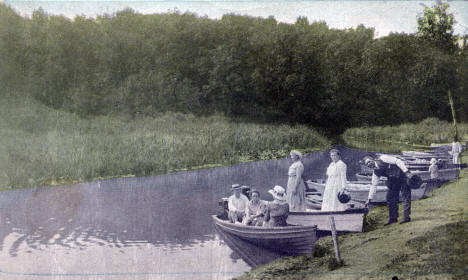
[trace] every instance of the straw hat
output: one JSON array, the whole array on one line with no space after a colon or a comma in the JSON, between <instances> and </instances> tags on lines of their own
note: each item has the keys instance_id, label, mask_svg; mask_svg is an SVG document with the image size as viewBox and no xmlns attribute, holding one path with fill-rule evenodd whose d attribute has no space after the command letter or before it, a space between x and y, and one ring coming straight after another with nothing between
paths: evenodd
<instances>
[{"instance_id":1,"label":"straw hat","mask_svg":"<svg viewBox=\"0 0 468 280\"><path fill-rule=\"evenodd\" d=\"M240 190L241 189L241 185L239 184L233 184L231 187L232 190L235 190L239 189Z\"/></svg>"},{"instance_id":2,"label":"straw hat","mask_svg":"<svg viewBox=\"0 0 468 280\"><path fill-rule=\"evenodd\" d=\"M268 191L274 198L280 201L286 201L286 193L284 188L278 185L277 184L274 188Z\"/></svg>"}]
</instances>

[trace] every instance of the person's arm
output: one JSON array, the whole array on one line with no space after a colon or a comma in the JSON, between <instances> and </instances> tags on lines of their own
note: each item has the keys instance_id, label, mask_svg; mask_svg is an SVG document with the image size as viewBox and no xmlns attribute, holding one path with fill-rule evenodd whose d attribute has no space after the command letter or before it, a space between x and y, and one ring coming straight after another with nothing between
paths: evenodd
<instances>
[{"instance_id":1,"label":"person's arm","mask_svg":"<svg viewBox=\"0 0 468 280\"><path fill-rule=\"evenodd\" d=\"M408 173L409 171L405 164L402 160L397 158L395 161L395 163L404 173Z\"/></svg>"},{"instance_id":2,"label":"person's arm","mask_svg":"<svg viewBox=\"0 0 468 280\"><path fill-rule=\"evenodd\" d=\"M345 163L342 163L341 167L340 168L340 174L341 190L339 191L343 192L344 191L346 187L347 181L346 177L347 167Z\"/></svg>"},{"instance_id":3,"label":"person's arm","mask_svg":"<svg viewBox=\"0 0 468 280\"><path fill-rule=\"evenodd\" d=\"M405 173L409 172L408 169L405 164L402 160L396 157L391 156L387 155L381 155L380 158L383 162L390 164L394 164L396 165Z\"/></svg>"},{"instance_id":4,"label":"person's arm","mask_svg":"<svg viewBox=\"0 0 468 280\"><path fill-rule=\"evenodd\" d=\"M266 205L265 210L265 215L264 222L268 222L270 219L270 210L268 205Z\"/></svg>"},{"instance_id":5,"label":"person's arm","mask_svg":"<svg viewBox=\"0 0 468 280\"><path fill-rule=\"evenodd\" d=\"M251 216L250 212L249 201L246 205L245 212L246 218L249 218Z\"/></svg>"},{"instance_id":6,"label":"person's arm","mask_svg":"<svg viewBox=\"0 0 468 280\"><path fill-rule=\"evenodd\" d=\"M373 200L375 196L377 188L378 183L379 181L379 177L374 173L373 172L372 177L370 189L369 191L367 203L371 200Z\"/></svg>"},{"instance_id":7,"label":"person's arm","mask_svg":"<svg viewBox=\"0 0 468 280\"><path fill-rule=\"evenodd\" d=\"M228 210L231 211L236 211L236 208L233 203L233 196L230 196L228 200Z\"/></svg>"}]
</instances>

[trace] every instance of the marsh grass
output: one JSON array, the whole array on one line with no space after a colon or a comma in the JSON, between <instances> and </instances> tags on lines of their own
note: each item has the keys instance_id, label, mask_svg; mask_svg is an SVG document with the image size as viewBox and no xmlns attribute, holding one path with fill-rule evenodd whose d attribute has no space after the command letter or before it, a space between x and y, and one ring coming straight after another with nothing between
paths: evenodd
<instances>
[{"instance_id":1,"label":"marsh grass","mask_svg":"<svg viewBox=\"0 0 468 280\"><path fill-rule=\"evenodd\" d=\"M434 118L429 118L415 124L408 123L396 126L380 126L372 127L352 128L348 129L342 134L342 138L347 142L357 141L366 142L373 142L378 141L394 143L411 144L423 144L428 145L432 143L447 143L451 142L454 136L454 131L452 123ZM457 126L460 139L468 139L468 123L459 123Z\"/></svg>"},{"instance_id":2,"label":"marsh grass","mask_svg":"<svg viewBox=\"0 0 468 280\"><path fill-rule=\"evenodd\" d=\"M21 101L14 98L4 98L0 108L0 186L24 187L61 184L113 177L154 175L205 167L233 164L246 161L272 159L286 156L291 148L308 151L330 147L330 142L318 133L304 126L268 125L232 122L220 115L197 117L191 114L171 113L160 114L155 117L100 116L86 119L71 113L50 109L28 98Z\"/></svg>"}]
</instances>

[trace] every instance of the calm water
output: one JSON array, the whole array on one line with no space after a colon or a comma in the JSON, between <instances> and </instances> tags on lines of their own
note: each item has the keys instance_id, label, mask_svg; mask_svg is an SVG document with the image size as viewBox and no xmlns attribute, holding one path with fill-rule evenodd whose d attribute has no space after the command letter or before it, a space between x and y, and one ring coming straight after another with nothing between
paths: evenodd
<instances>
[{"instance_id":1,"label":"calm water","mask_svg":"<svg viewBox=\"0 0 468 280\"><path fill-rule=\"evenodd\" d=\"M143 178L128 178L79 184L71 186L51 187L0 192L0 279L228 279L281 256L275 253L263 250L230 236L225 236L215 230L210 215L216 213L218 198L229 195L230 184L239 183L259 188L263 199L272 200L267 190L276 184L286 186L289 159L282 160L257 162L190 172ZM305 178L324 178L326 168L330 162L328 152L324 151L304 156ZM343 153L343 159L348 165L348 176L351 180L359 168L357 162L366 152L339 147Z\"/></svg>"}]
</instances>

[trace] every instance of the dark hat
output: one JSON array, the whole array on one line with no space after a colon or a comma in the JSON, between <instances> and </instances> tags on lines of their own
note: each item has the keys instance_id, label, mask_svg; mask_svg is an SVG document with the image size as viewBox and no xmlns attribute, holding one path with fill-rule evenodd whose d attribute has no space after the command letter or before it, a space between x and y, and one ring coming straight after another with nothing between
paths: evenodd
<instances>
[{"instance_id":1,"label":"dark hat","mask_svg":"<svg viewBox=\"0 0 468 280\"><path fill-rule=\"evenodd\" d=\"M343 192L339 192L337 196L339 201L344 204L348 203L350 200L350 196L347 194Z\"/></svg>"},{"instance_id":2,"label":"dark hat","mask_svg":"<svg viewBox=\"0 0 468 280\"><path fill-rule=\"evenodd\" d=\"M409 173L407 176L407 185L411 187L409 188L416 189L417 189L421 187L422 182L422 178L418 175Z\"/></svg>"}]
</instances>

